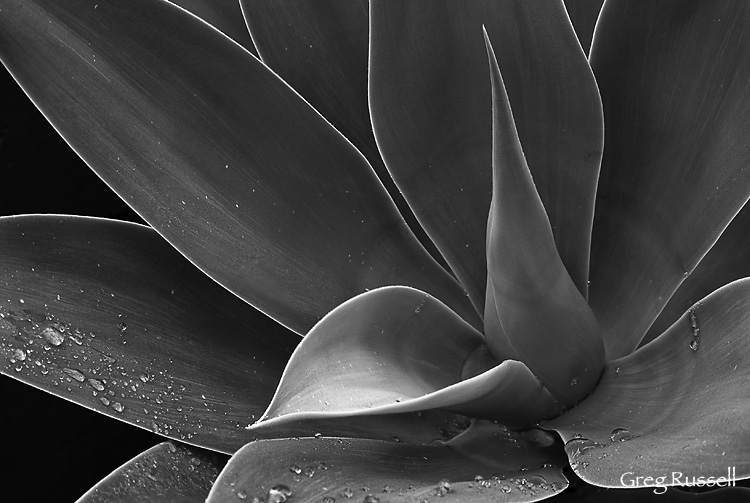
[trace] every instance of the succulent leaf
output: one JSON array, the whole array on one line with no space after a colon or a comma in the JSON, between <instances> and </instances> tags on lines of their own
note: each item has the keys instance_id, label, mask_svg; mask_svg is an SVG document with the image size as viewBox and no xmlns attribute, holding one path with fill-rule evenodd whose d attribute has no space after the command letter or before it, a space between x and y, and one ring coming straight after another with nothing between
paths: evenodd
<instances>
[{"instance_id":1,"label":"succulent leaf","mask_svg":"<svg viewBox=\"0 0 750 503\"><path fill-rule=\"evenodd\" d=\"M291 329L303 333L336 305L366 289L391 284L408 284L436 295L478 327L479 319L457 282L429 256L408 228L366 160L345 138L261 62L214 29L169 2L144 0L130 2L75 0L69 2L6 0L0 13L0 58L38 106L83 159L160 234L216 281Z\"/></svg>"},{"instance_id":2,"label":"succulent leaf","mask_svg":"<svg viewBox=\"0 0 750 503\"><path fill-rule=\"evenodd\" d=\"M36 215L0 218L0 279L0 293L5 300L0 310L0 372L9 376L112 417L181 441L223 452L233 452L253 437L242 428L253 416L259 417L269 402L290 354L300 338L231 294L200 272L148 227L117 221L81 217Z\"/></svg>"},{"instance_id":3,"label":"succulent leaf","mask_svg":"<svg viewBox=\"0 0 750 503\"><path fill-rule=\"evenodd\" d=\"M646 2L612 0L605 3L595 34L590 58L602 97L607 126L593 233L589 300L603 331L608 361L631 353L685 277L694 269L750 195L750 60L750 3L726 1L686 2L672 1Z\"/></svg>"},{"instance_id":4,"label":"succulent leaf","mask_svg":"<svg viewBox=\"0 0 750 503\"><path fill-rule=\"evenodd\" d=\"M513 115L490 40L486 38L492 80L493 98L493 194L487 233L488 280L484 321L487 344L491 355L498 361L512 359L524 362L546 387L563 408L568 408L588 394L597 382L604 362L604 352L596 321L588 305L569 275L558 254L550 224L526 162L516 130Z\"/></svg>"},{"instance_id":5,"label":"succulent leaf","mask_svg":"<svg viewBox=\"0 0 750 503\"><path fill-rule=\"evenodd\" d=\"M499 420L507 424L527 426L542 418L554 415L557 406L548 393L522 362L507 361L469 379L462 380L465 363L474 350L483 344L483 336L436 299L420 291L404 287L384 287L358 296L340 306L315 326L292 355L271 404L260 422L251 428L261 430L300 419L361 416L412 412L440 408L472 416Z\"/></svg>"},{"instance_id":6,"label":"succulent leaf","mask_svg":"<svg viewBox=\"0 0 750 503\"><path fill-rule=\"evenodd\" d=\"M208 495L214 481L223 467L218 455L170 442L163 442L146 451L124 464L92 488L77 501L77 503L151 503L157 501L161 503L203 503Z\"/></svg>"},{"instance_id":7,"label":"succulent leaf","mask_svg":"<svg viewBox=\"0 0 750 503\"><path fill-rule=\"evenodd\" d=\"M576 407L543 426L557 430L565 441L572 467L583 480L604 487L622 487L622 474L645 477L667 475L666 485L673 485L672 471L683 472L685 476L726 477L728 472L738 479L750 477L750 460L747 455L747 446L750 442L750 426L747 421L750 410L750 339L746 336L750 330L750 279L743 279L727 285L696 304L659 337L630 355L608 363L596 390Z\"/></svg>"},{"instance_id":8,"label":"succulent leaf","mask_svg":"<svg viewBox=\"0 0 750 503\"><path fill-rule=\"evenodd\" d=\"M406 502L422 501L471 502L528 502L546 499L568 486L559 466L559 447L526 440L523 436L492 422L480 427L480 442L476 442L471 428L451 442L425 446L372 440L339 438L315 438L260 440L246 445L232 457L212 488L207 503L237 502L238 497L252 501L253 497L265 498L275 486L282 485L289 489L294 502L309 503L336 500Z\"/></svg>"}]
</instances>

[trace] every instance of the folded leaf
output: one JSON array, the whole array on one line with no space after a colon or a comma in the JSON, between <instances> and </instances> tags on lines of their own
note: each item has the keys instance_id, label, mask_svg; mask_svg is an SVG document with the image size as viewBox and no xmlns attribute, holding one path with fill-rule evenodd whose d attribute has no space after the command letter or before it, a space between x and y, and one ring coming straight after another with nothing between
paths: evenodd
<instances>
[{"instance_id":1,"label":"folded leaf","mask_svg":"<svg viewBox=\"0 0 750 503\"><path fill-rule=\"evenodd\" d=\"M231 291L301 334L332 308L368 288L392 284L410 284L438 296L478 327L479 319L457 282L428 255L407 227L373 171L358 151L311 107L255 57L183 10L159 0L133 0L126 5L113 0L32 1L0 0L0 57L31 98L85 161L150 224L191 261Z\"/></svg>"},{"instance_id":2,"label":"folded leaf","mask_svg":"<svg viewBox=\"0 0 750 503\"><path fill-rule=\"evenodd\" d=\"M746 43L750 21L750 3L726 1L693 2L688 5L671 1L646 2L608 1L601 14L591 54L591 62L600 87L607 124L604 156L598 190L592 246L590 302L604 333L607 361L626 355L634 349L682 281L694 269L750 195L750 89L750 44Z\"/></svg>"},{"instance_id":3,"label":"folded leaf","mask_svg":"<svg viewBox=\"0 0 750 503\"><path fill-rule=\"evenodd\" d=\"M265 409L291 352L300 339L207 278L148 227L123 222L81 217L38 215L0 218L0 264L0 298L5 299L0 311L0 372L115 418L184 442L231 453L253 437L242 428Z\"/></svg>"},{"instance_id":4,"label":"folded leaf","mask_svg":"<svg viewBox=\"0 0 750 503\"><path fill-rule=\"evenodd\" d=\"M409 502L417 501L476 502L516 502L539 501L560 492L568 485L560 469L557 444L541 446L502 426L490 422L477 431L467 430L468 439L457 438L447 444L424 446L370 440L338 438L261 440L246 445L232 457L212 488L207 503L235 502L243 499L264 498L278 492L286 493L295 503L317 503L331 497L336 501L368 501ZM463 447L465 443L472 444L470 452Z\"/></svg>"},{"instance_id":5,"label":"folded leaf","mask_svg":"<svg viewBox=\"0 0 750 503\"><path fill-rule=\"evenodd\" d=\"M170 442L163 442L146 451L123 465L100 482L79 499L76 503L150 503L157 501L164 503L203 503L224 464L218 455Z\"/></svg>"},{"instance_id":6,"label":"folded leaf","mask_svg":"<svg viewBox=\"0 0 750 503\"><path fill-rule=\"evenodd\" d=\"M405 287L384 287L358 296L340 306L315 326L294 352L284 372L276 394L260 422L250 428L251 432L303 419L403 413L440 408L475 417L493 418L508 424L522 426L553 415L557 406L545 389L523 363L509 360L469 379L462 380L464 365L473 351L483 343L483 336L436 299L420 291Z\"/></svg>"},{"instance_id":7,"label":"folded leaf","mask_svg":"<svg viewBox=\"0 0 750 503\"><path fill-rule=\"evenodd\" d=\"M564 0L565 6L583 50L587 54L589 53L594 32L594 28L604 0Z\"/></svg>"},{"instance_id":8,"label":"folded leaf","mask_svg":"<svg viewBox=\"0 0 750 503\"><path fill-rule=\"evenodd\" d=\"M604 353L595 318L584 298L573 282L559 256L547 216L526 163L516 130L509 102L490 41L486 38L493 88L493 194L487 232L488 275L485 314L485 334L490 354L497 360L515 359L524 362L546 387L563 408L570 407L589 393L599 379Z\"/></svg>"},{"instance_id":9,"label":"folded leaf","mask_svg":"<svg viewBox=\"0 0 750 503\"><path fill-rule=\"evenodd\" d=\"M750 477L750 428L746 419L750 413L750 339L746 336L750 330L750 278L723 287L698 303L680 318L667 332L629 356L609 363L596 390L578 406L543 426L558 431L565 441L572 467L583 480L604 487L623 487L622 477L665 477L664 485L678 485L693 477ZM671 472L679 472L681 478L675 481Z\"/></svg>"}]
</instances>

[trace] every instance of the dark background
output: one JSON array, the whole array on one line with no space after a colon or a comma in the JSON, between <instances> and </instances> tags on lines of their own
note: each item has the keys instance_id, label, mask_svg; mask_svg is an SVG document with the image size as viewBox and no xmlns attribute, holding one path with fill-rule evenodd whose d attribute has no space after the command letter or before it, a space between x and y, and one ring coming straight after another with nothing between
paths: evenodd
<instances>
[{"instance_id":1,"label":"dark background","mask_svg":"<svg viewBox=\"0 0 750 503\"><path fill-rule=\"evenodd\" d=\"M3 500L10 502L73 502L104 477L131 458L162 441L162 437L108 417L29 386L0 374L0 430L2 434L2 462ZM0 64L0 216L33 213L59 213L94 216L141 222L140 218L94 174L66 144Z\"/></svg>"}]
</instances>

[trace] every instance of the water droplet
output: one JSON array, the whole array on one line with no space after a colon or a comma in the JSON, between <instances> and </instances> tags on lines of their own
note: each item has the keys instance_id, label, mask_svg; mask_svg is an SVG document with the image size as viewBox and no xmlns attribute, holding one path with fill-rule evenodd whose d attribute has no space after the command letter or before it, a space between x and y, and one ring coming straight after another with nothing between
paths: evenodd
<instances>
[{"instance_id":1,"label":"water droplet","mask_svg":"<svg viewBox=\"0 0 750 503\"><path fill-rule=\"evenodd\" d=\"M84 382L85 380L85 376L79 371L75 369L67 368L62 368L63 372L72 378L79 382Z\"/></svg>"},{"instance_id":2,"label":"water droplet","mask_svg":"<svg viewBox=\"0 0 750 503\"><path fill-rule=\"evenodd\" d=\"M361 503L380 503L380 499L378 497L371 495L367 495L363 498L363 502Z\"/></svg>"},{"instance_id":3,"label":"water droplet","mask_svg":"<svg viewBox=\"0 0 750 503\"><path fill-rule=\"evenodd\" d=\"M26 354L24 350L20 349L15 349L14 352L14 358L19 361L23 361L25 360L27 355Z\"/></svg>"},{"instance_id":4,"label":"water droplet","mask_svg":"<svg viewBox=\"0 0 750 503\"><path fill-rule=\"evenodd\" d=\"M570 457L575 457L580 456L593 449L603 447L595 441L589 439L581 438L574 438L566 443L564 447L566 451Z\"/></svg>"},{"instance_id":5,"label":"water droplet","mask_svg":"<svg viewBox=\"0 0 750 503\"><path fill-rule=\"evenodd\" d=\"M350 488L346 487L342 490L342 493L341 493L345 498L350 499L353 497L354 493Z\"/></svg>"},{"instance_id":6,"label":"water droplet","mask_svg":"<svg viewBox=\"0 0 750 503\"><path fill-rule=\"evenodd\" d=\"M315 469L311 466L306 466L303 472L306 477L311 478L313 477L315 473Z\"/></svg>"},{"instance_id":7,"label":"water droplet","mask_svg":"<svg viewBox=\"0 0 750 503\"><path fill-rule=\"evenodd\" d=\"M115 402L112 404L112 408L118 412L122 412L124 410L124 406L119 402Z\"/></svg>"},{"instance_id":8,"label":"water droplet","mask_svg":"<svg viewBox=\"0 0 750 503\"><path fill-rule=\"evenodd\" d=\"M293 495L291 489L287 486L283 484L277 484L269 490L267 499L267 503L282 503L286 501L289 496Z\"/></svg>"},{"instance_id":9,"label":"water droplet","mask_svg":"<svg viewBox=\"0 0 750 503\"><path fill-rule=\"evenodd\" d=\"M171 453L175 453L177 449L175 445L171 443L167 443L167 446L169 450Z\"/></svg>"},{"instance_id":10,"label":"water droplet","mask_svg":"<svg viewBox=\"0 0 750 503\"><path fill-rule=\"evenodd\" d=\"M690 349L693 351L697 351L699 348L699 340L697 339L693 339L689 344Z\"/></svg>"},{"instance_id":11,"label":"water droplet","mask_svg":"<svg viewBox=\"0 0 750 503\"><path fill-rule=\"evenodd\" d=\"M248 496L246 492L244 491L238 491L236 494L239 499L243 500L247 499Z\"/></svg>"},{"instance_id":12,"label":"water droplet","mask_svg":"<svg viewBox=\"0 0 750 503\"><path fill-rule=\"evenodd\" d=\"M318 439L322 438L322 434L320 433L316 433L315 432L314 437Z\"/></svg>"},{"instance_id":13,"label":"water droplet","mask_svg":"<svg viewBox=\"0 0 750 503\"><path fill-rule=\"evenodd\" d=\"M475 483L476 482L480 482L484 481L484 477L480 475L476 475L474 478Z\"/></svg>"},{"instance_id":14,"label":"water droplet","mask_svg":"<svg viewBox=\"0 0 750 503\"><path fill-rule=\"evenodd\" d=\"M105 397L100 397L100 400L103 405L108 406L110 403L109 399L108 399Z\"/></svg>"},{"instance_id":15,"label":"water droplet","mask_svg":"<svg viewBox=\"0 0 750 503\"><path fill-rule=\"evenodd\" d=\"M572 386L576 386L578 383L578 379L574 377L570 379L570 385Z\"/></svg>"},{"instance_id":16,"label":"water droplet","mask_svg":"<svg viewBox=\"0 0 750 503\"><path fill-rule=\"evenodd\" d=\"M104 354L101 354L101 357L104 362L109 365L116 363L117 360L116 359Z\"/></svg>"},{"instance_id":17,"label":"water droplet","mask_svg":"<svg viewBox=\"0 0 750 503\"><path fill-rule=\"evenodd\" d=\"M441 480L438 484L436 488L436 494L437 496L442 497L451 492L452 492L452 487L449 481L445 480Z\"/></svg>"},{"instance_id":18,"label":"water droplet","mask_svg":"<svg viewBox=\"0 0 750 503\"><path fill-rule=\"evenodd\" d=\"M574 433L572 436L573 439L580 439L582 438L582 434L580 433Z\"/></svg>"},{"instance_id":19,"label":"water droplet","mask_svg":"<svg viewBox=\"0 0 750 503\"><path fill-rule=\"evenodd\" d=\"M614 373L616 374L620 374L619 373L621 369L621 367L620 366L616 366L614 369Z\"/></svg>"},{"instance_id":20,"label":"water droplet","mask_svg":"<svg viewBox=\"0 0 750 503\"><path fill-rule=\"evenodd\" d=\"M122 331L123 333L127 330L128 326L123 322L119 322L117 325L117 326L121 333Z\"/></svg>"},{"instance_id":21,"label":"water droplet","mask_svg":"<svg viewBox=\"0 0 750 503\"><path fill-rule=\"evenodd\" d=\"M532 485L543 486L547 485L547 480L543 477L539 475L531 475L527 477L527 482Z\"/></svg>"},{"instance_id":22,"label":"water droplet","mask_svg":"<svg viewBox=\"0 0 750 503\"><path fill-rule=\"evenodd\" d=\"M59 346L64 342L65 336L57 330L51 327L47 327L42 331L42 335L46 341L50 344L54 346Z\"/></svg>"},{"instance_id":23,"label":"water droplet","mask_svg":"<svg viewBox=\"0 0 750 503\"><path fill-rule=\"evenodd\" d=\"M195 466L200 466L202 462L201 461L200 459L196 457L192 457L190 460L191 464Z\"/></svg>"},{"instance_id":24,"label":"water droplet","mask_svg":"<svg viewBox=\"0 0 750 503\"><path fill-rule=\"evenodd\" d=\"M149 381L149 377L146 374L142 373L139 375L139 379L144 383L146 383Z\"/></svg>"},{"instance_id":25,"label":"water droplet","mask_svg":"<svg viewBox=\"0 0 750 503\"><path fill-rule=\"evenodd\" d=\"M298 465L294 464L289 467L289 469L290 471L298 475L302 473L302 468Z\"/></svg>"},{"instance_id":26,"label":"water droplet","mask_svg":"<svg viewBox=\"0 0 750 503\"><path fill-rule=\"evenodd\" d=\"M623 442L634 438L634 436L628 429L624 428L616 428L611 432L610 438L612 442Z\"/></svg>"},{"instance_id":27,"label":"water droplet","mask_svg":"<svg viewBox=\"0 0 750 503\"><path fill-rule=\"evenodd\" d=\"M321 503L336 503L335 497L327 496L321 500Z\"/></svg>"}]
</instances>

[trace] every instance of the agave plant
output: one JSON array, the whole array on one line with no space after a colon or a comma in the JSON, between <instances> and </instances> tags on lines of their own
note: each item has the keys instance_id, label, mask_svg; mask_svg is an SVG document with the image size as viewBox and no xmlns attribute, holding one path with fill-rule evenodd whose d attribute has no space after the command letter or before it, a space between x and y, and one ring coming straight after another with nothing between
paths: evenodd
<instances>
[{"instance_id":1,"label":"agave plant","mask_svg":"<svg viewBox=\"0 0 750 503\"><path fill-rule=\"evenodd\" d=\"M59 214L2 217L0 337L4 374L169 439L123 465L82 497L80 501L423 501L630 501L741 501L749 490L730 486L750 476L750 291L746 205L750 192L750 5L733 1L604 2L587 57L598 1L575 5L576 32L562 1L319 1L0 0L0 59L32 101L88 166L149 224ZM683 491L698 486L715 489L700 496ZM226 465L209 451L233 455Z\"/></svg>"}]
</instances>

